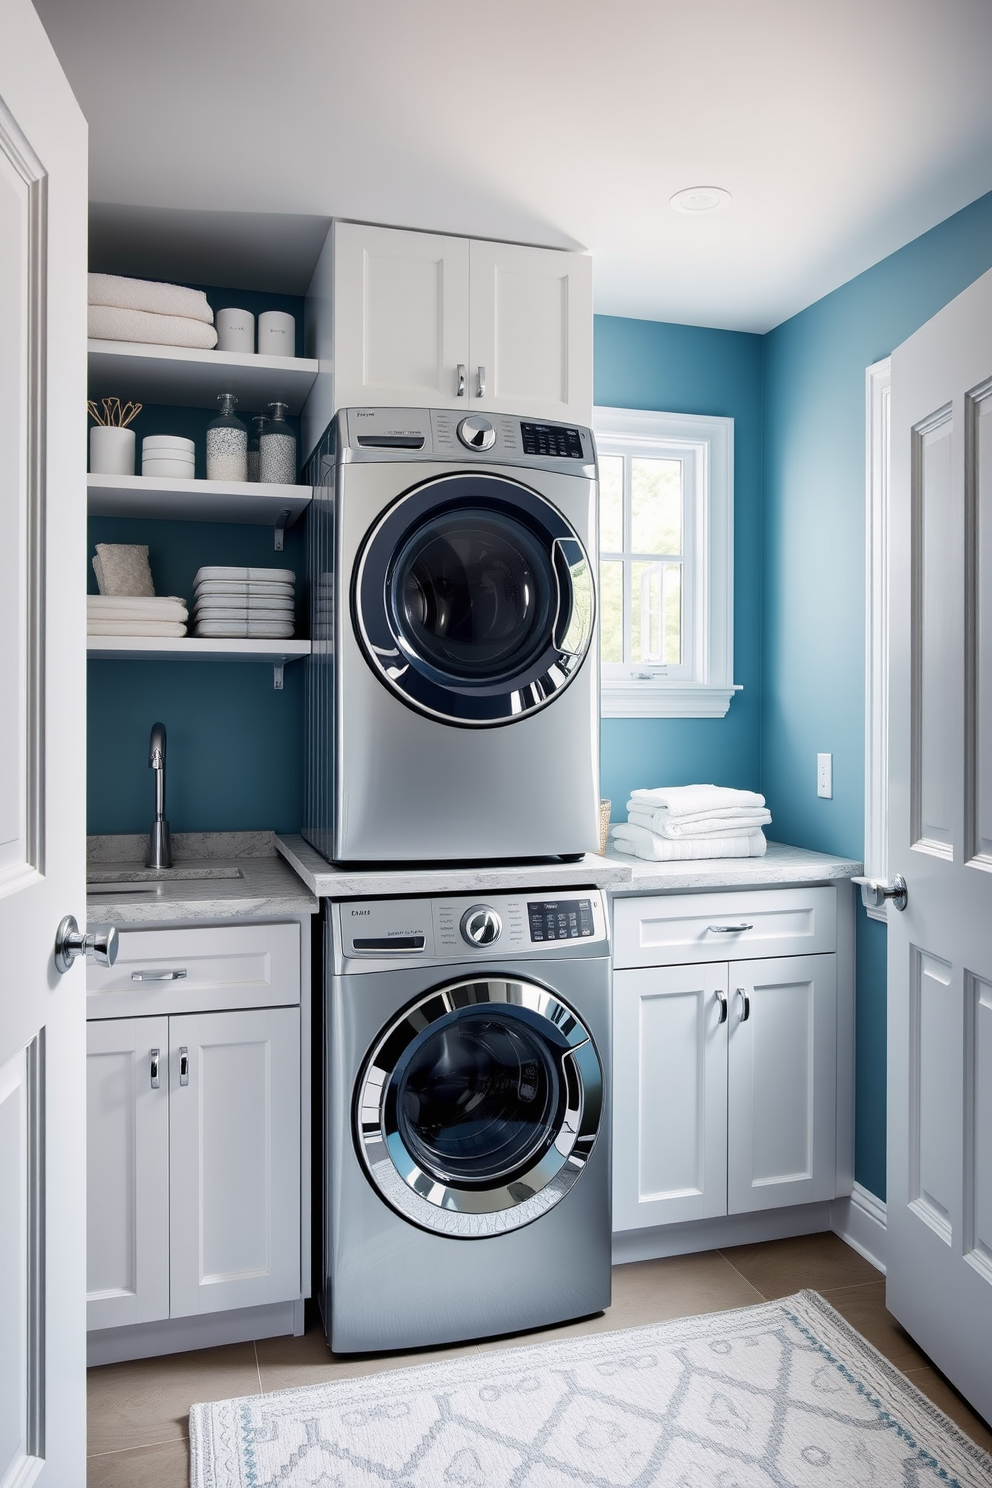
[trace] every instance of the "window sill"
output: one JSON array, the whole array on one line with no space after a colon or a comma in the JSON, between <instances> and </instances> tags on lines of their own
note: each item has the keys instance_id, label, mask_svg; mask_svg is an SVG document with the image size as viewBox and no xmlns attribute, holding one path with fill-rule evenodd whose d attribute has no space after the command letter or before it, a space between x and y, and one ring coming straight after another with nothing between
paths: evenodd
<instances>
[{"instance_id":1,"label":"window sill","mask_svg":"<svg viewBox=\"0 0 992 1488\"><path fill-rule=\"evenodd\" d=\"M719 686L695 683L630 681L605 679L601 683L601 717L608 718L667 717L672 718L720 718L727 714L733 695L743 689L741 685Z\"/></svg>"}]
</instances>

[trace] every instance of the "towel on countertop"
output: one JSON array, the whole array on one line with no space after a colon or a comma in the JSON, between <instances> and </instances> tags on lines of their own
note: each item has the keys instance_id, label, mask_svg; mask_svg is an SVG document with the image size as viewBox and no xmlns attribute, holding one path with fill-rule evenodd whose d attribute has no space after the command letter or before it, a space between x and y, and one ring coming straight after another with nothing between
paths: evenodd
<instances>
[{"instance_id":1,"label":"towel on countertop","mask_svg":"<svg viewBox=\"0 0 992 1488\"><path fill-rule=\"evenodd\" d=\"M87 633L91 636L176 637L184 637L188 631L184 623L173 623L157 620L90 618L87 625Z\"/></svg>"},{"instance_id":2,"label":"towel on countertop","mask_svg":"<svg viewBox=\"0 0 992 1488\"><path fill-rule=\"evenodd\" d=\"M648 810L666 810L671 817L702 816L721 810L739 811L766 807L765 797L756 792L705 785L632 790L627 809Z\"/></svg>"},{"instance_id":3,"label":"towel on countertop","mask_svg":"<svg viewBox=\"0 0 992 1488\"><path fill-rule=\"evenodd\" d=\"M91 339L130 342L209 350L217 346L217 333L213 326L189 317L91 304L88 309L88 334Z\"/></svg>"},{"instance_id":4,"label":"towel on countertop","mask_svg":"<svg viewBox=\"0 0 992 1488\"><path fill-rule=\"evenodd\" d=\"M179 597L142 597L87 595L87 621L100 620L111 621L134 620L180 623L188 620L188 611L184 600Z\"/></svg>"},{"instance_id":5,"label":"towel on countertop","mask_svg":"<svg viewBox=\"0 0 992 1488\"><path fill-rule=\"evenodd\" d=\"M88 273L88 304L92 305L147 312L191 319L213 325L215 317L203 291L166 282L152 281L98 273Z\"/></svg>"},{"instance_id":6,"label":"towel on countertop","mask_svg":"<svg viewBox=\"0 0 992 1488\"><path fill-rule=\"evenodd\" d=\"M726 836L699 838L674 841L660 836L639 825L622 823L612 826L611 833L614 848L619 852L651 861L696 861L708 859L758 857L765 855L767 844L762 829Z\"/></svg>"},{"instance_id":7,"label":"towel on countertop","mask_svg":"<svg viewBox=\"0 0 992 1488\"><path fill-rule=\"evenodd\" d=\"M627 814L629 822L643 827L669 840L697 839L716 836L731 836L767 825L772 821L771 814L767 809L757 809L747 812L723 813L691 818L670 818L667 813L630 809Z\"/></svg>"},{"instance_id":8,"label":"towel on countertop","mask_svg":"<svg viewBox=\"0 0 992 1488\"><path fill-rule=\"evenodd\" d=\"M105 544L96 543L96 555L92 561L100 592L102 596L154 597L154 588L148 558L148 545Z\"/></svg>"},{"instance_id":9,"label":"towel on countertop","mask_svg":"<svg viewBox=\"0 0 992 1488\"><path fill-rule=\"evenodd\" d=\"M200 637L221 638L293 638L295 628L292 621L281 622L260 617L240 620L197 620L195 627L195 634Z\"/></svg>"}]
</instances>

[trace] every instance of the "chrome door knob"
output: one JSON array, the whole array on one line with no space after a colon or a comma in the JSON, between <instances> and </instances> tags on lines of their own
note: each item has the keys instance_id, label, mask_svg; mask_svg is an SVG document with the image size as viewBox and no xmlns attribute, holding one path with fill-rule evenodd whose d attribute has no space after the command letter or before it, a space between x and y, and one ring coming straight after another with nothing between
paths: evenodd
<instances>
[{"instance_id":1,"label":"chrome door knob","mask_svg":"<svg viewBox=\"0 0 992 1488\"><path fill-rule=\"evenodd\" d=\"M75 918L71 915L63 918L58 927L55 938L54 959L57 970L62 974L67 971L76 957L82 956L98 965L110 967L116 962L119 948L119 939L116 927L112 926L90 933L80 933Z\"/></svg>"},{"instance_id":2,"label":"chrome door knob","mask_svg":"<svg viewBox=\"0 0 992 1488\"><path fill-rule=\"evenodd\" d=\"M485 946L491 944L497 940L502 930L502 922L498 912L487 906L477 906L468 910L463 916L461 922L461 934L468 944L479 946Z\"/></svg>"},{"instance_id":3,"label":"chrome door knob","mask_svg":"<svg viewBox=\"0 0 992 1488\"><path fill-rule=\"evenodd\" d=\"M479 416L468 416L458 423L457 432L460 440L467 448L483 451L491 449L496 444L496 432L492 423L486 418Z\"/></svg>"},{"instance_id":4,"label":"chrome door knob","mask_svg":"<svg viewBox=\"0 0 992 1488\"><path fill-rule=\"evenodd\" d=\"M890 899L897 910L902 911L906 909L908 894L906 881L902 875L898 874L888 881L866 877L853 877L852 882L860 886L863 906L867 909L880 908Z\"/></svg>"}]
</instances>

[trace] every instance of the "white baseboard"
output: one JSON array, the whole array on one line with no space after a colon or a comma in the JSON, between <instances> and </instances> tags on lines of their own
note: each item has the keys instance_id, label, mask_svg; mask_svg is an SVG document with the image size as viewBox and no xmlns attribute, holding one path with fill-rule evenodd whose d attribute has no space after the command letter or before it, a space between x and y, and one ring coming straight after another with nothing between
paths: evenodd
<instances>
[{"instance_id":1,"label":"white baseboard","mask_svg":"<svg viewBox=\"0 0 992 1488\"><path fill-rule=\"evenodd\" d=\"M619 1232L613 1235L612 1254L614 1264L620 1264L828 1231L832 1229L832 1203L827 1201L821 1203L791 1206L745 1214L720 1217L702 1221Z\"/></svg>"},{"instance_id":2,"label":"white baseboard","mask_svg":"<svg viewBox=\"0 0 992 1488\"><path fill-rule=\"evenodd\" d=\"M850 1197L833 1200L830 1229L884 1274L887 1268L886 1203L856 1182Z\"/></svg>"},{"instance_id":3,"label":"white baseboard","mask_svg":"<svg viewBox=\"0 0 992 1488\"><path fill-rule=\"evenodd\" d=\"M289 1335L301 1336L304 1331L304 1303L302 1298L294 1301L136 1325L90 1331L87 1335L87 1365L92 1366L163 1355L257 1339Z\"/></svg>"}]
</instances>

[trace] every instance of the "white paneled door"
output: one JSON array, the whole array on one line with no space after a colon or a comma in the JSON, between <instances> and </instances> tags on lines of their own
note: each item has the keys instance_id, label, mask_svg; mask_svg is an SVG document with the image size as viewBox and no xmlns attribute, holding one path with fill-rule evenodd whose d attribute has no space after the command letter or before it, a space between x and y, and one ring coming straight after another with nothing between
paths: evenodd
<instances>
[{"instance_id":1,"label":"white paneled door","mask_svg":"<svg viewBox=\"0 0 992 1488\"><path fill-rule=\"evenodd\" d=\"M85 1478L85 1042L85 970L80 963L60 977L52 959L56 927L66 914L85 921L85 564L86 126L29 0L0 0L0 942L4 948L0 980L0 1485L82 1488Z\"/></svg>"},{"instance_id":2,"label":"white paneled door","mask_svg":"<svg viewBox=\"0 0 992 1488\"><path fill-rule=\"evenodd\" d=\"M992 272L979 279L893 353L891 409L892 465L890 535L889 869L906 878L907 908L888 913L888 1307L942 1370L985 1418L992 1418L992 670Z\"/></svg>"}]
</instances>

